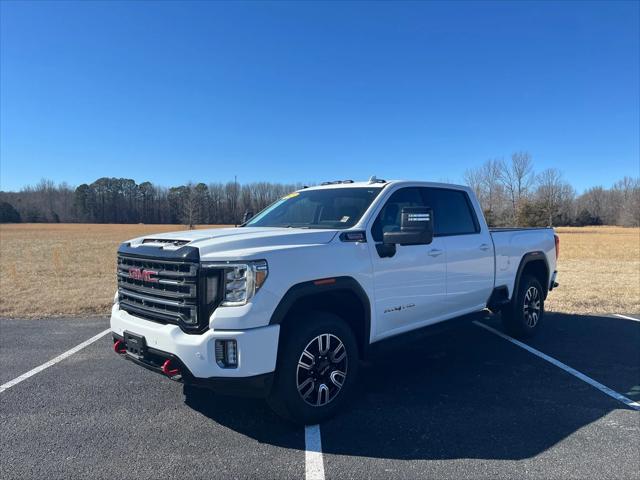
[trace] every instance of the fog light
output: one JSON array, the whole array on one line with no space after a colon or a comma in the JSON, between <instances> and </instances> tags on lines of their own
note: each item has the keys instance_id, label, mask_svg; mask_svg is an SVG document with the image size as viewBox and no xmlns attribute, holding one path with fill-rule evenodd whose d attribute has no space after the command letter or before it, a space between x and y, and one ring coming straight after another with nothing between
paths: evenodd
<instances>
[{"instance_id":1,"label":"fog light","mask_svg":"<svg viewBox=\"0 0 640 480\"><path fill-rule=\"evenodd\" d=\"M236 340L216 340L215 347L216 363L222 368L237 368L238 362L237 344Z\"/></svg>"}]
</instances>

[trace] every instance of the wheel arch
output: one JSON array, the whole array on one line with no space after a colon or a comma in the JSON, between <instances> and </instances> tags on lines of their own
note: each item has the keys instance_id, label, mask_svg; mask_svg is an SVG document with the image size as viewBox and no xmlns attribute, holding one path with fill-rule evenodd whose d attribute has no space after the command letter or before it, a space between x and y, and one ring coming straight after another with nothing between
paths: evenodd
<instances>
[{"instance_id":1,"label":"wheel arch","mask_svg":"<svg viewBox=\"0 0 640 480\"><path fill-rule=\"evenodd\" d=\"M519 288L522 277L529 274L535 276L541 283L543 290L543 296L545 300L548 293L549 286L550 270L546 256L543 251L527 252L521 260L517 271L513 290L511 293L511 299L513 300Z\"/></svg>"},{"instance_id":2,"label":"wheel arch","mask_svg":"<svg viewBox=\"0 0 640 480\"><path fill-rule=\"evenodd\" d=\"M318 279L297 284L291 287L282 298L271 317L269 324L279 324L283 333L294 324L294 320L298 314L307 311L318 311L331 313L338 316L348 324L356 336L360 357L366 357L369 349L371 326L371 308L368 296L358 281L348 276L337 277Z\"/></svg>"}]
</instances>

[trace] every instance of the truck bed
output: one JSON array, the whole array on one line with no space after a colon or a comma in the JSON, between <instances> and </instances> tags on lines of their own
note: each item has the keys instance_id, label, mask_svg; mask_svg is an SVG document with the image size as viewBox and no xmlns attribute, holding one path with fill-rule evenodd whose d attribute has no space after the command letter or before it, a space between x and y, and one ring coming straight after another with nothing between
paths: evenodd
<instances>
[{"instance_id":1,"label":"truck bed","mask_svg":"<svg viewBox=\"0 0 640 480\"><path fill-rule=\"evenodd\" d=\"M518 268L521 260L525 254L543 254L547 262L550 276L556 269L554 229L546 226L541 228L491 228L490 232L494 244L495 258L495 287L506 286L510 299L513 291Z\"/></svg>"}]
</instances>

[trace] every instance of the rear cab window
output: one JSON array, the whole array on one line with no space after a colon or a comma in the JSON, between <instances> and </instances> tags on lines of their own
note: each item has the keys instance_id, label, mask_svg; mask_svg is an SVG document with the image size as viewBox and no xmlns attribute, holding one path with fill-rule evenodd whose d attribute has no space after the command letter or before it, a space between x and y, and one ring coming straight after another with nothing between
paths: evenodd
<instances>
[{"instance_id":1,"label":"rear cab window","mask_svg":"<svg viewBox=\"0 0 640 480\"><path fill-rule=\"evenodd\" d=\"M475 212L466 192L459 190L429 187L421 189L425 199L425 204L433 209L434 213L434 236L446 236L471 234L480 233L480 226Z\"/></svg>"}]
</instances>

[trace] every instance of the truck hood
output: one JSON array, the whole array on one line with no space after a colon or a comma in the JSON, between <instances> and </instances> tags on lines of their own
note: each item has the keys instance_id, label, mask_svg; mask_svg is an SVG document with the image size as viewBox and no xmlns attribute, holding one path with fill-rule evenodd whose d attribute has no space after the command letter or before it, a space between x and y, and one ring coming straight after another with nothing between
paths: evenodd
<instances>
[{"instance_id":1,"label":"truck hood","mask_svg":"<svg viewBox=\"0 0 640 480\"><path fill-rule=\"evenodd\" d=\"M163 249L174 249L186 245L199 248L201 256L218 253L233 251L252 251L275 248L323 244L329 243L336 236L337 230L288 228L255 227L241 227L237 228L222 228L171 232L141 237L131 242L132 247L142 243L160 246L164 244ZM175 240L175 244L167 242ZM160 242L152 242L156 239Z\"/></svg>"}]
</instances>

